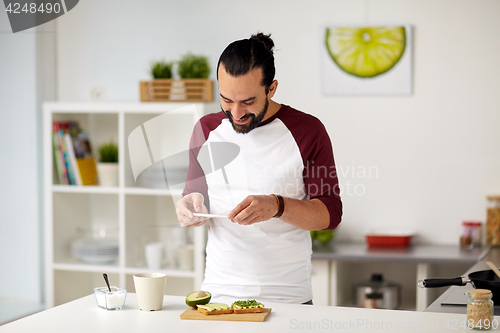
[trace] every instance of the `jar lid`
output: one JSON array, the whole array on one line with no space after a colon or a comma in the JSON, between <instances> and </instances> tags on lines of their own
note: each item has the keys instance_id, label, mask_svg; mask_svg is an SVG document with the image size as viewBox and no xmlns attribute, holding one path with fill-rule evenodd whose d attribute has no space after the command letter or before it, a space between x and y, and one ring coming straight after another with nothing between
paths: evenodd
<instances>
[{"instance_id":1,"label":"jar lid","mask_svg":"<svg viewBox=\"0 0 500 333\"><path fill-rule=\"evenodd\" d=\"M463 223L462 224L466 226L481 226L482 222L478 221L463 221Z\"/></svg>"},{"instance_id":2,"label":"jar lid","mask_svg":"<svg viewBox=\"0 0 500 333\"><path fill-rule=\"evenodd\" d=\"M475 295L481 296L485 296L491 294L491 291L486 289L474 289L470 291L470 294Z\"/></svg>"},{"instance_id":3,"label":"jar lid","mask_svg":"<svg viewBox=\"0 0 500 333\"><path fill-rule=\"evenodd\" d=\"M469 292L471 299L478 300L488 300L492 298L492 294L490 290L484 289L474 289Z\"/></svg>"},{"instance_id":4,"label":"jar lid","mask_svg":"<svg viewBox=\"0 0 500 333\"><path fill-rule=\"evenodd\" d=\"M489 200L496 201L500 200L500 195L489 195L491 196L487 196L488 201Z\"/></svg>"}]
</instances>

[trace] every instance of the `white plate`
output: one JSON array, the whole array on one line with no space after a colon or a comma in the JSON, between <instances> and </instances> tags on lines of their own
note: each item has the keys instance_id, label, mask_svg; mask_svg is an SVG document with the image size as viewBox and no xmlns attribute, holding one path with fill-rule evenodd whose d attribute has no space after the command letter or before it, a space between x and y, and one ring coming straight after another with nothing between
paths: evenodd
<instances>
[{"instance_id":1,"label":"white plate","mask_svg":"<svg viewBox=\"0 0 500 333\"><path fill-rule=\"evenodd\" d=\"M87 251L114 251L119 249L119 246L107 247L103 247L101 248L97 247L79 246L74 244L72 247L73 249Z\"/></svg>"},{"instance_id":2,"label":"white plate","mask_svg":"<svg viewBox=\"0 0 500 333\"><path fill-rule=\"evenodd\" d=\"M192 214L195 216L201 217L214 218L227 218L227 215L210 214L194 213Z\"/></svg>"},{"instance_id":3,"label":"white plate","mask_svg":"<svg viewBox=\"0 0 500 333\"><path fill-rule=\"evenodd\" d=\"M79 256L78 258L87 263L94 264L99 264L111 262L115 261L118 257L118 255L110 255L106 256Z\"/></svg>"},{"instance_id":4,"label":"white plate","mask_svg":"<svg viewBox=\"0 0 500 333\"><path fill-rule=\"evenodd\" d=\"M75 254L92 255L105 255L118 254L119 252L118 250L114 251L81 251L73 250L72 252Z\"/></svg>"}]
</instances>

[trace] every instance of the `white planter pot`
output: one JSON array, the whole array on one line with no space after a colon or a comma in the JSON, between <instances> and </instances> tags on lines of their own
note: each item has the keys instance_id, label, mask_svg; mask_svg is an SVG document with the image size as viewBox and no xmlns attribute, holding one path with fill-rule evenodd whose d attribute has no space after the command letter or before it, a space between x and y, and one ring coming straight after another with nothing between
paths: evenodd
<instances>
[{"instance_id":1,"label":"white planter pot","mask_svg":"<svg viewBox=\"0 0 500 333\"><path fill-rule=\"evenodd\" d=\"M98 163L97 167L98 171L99 182L100 186L113 187L117 187L118 185L118 163Z\"/></svg>"}]
</instances>

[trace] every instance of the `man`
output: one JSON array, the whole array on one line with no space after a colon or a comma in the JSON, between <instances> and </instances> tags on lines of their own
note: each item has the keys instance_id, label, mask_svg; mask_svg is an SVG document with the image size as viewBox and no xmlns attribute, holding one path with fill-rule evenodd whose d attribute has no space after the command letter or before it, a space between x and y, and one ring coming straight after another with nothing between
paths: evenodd
<instances>
[{"instance_id":1,"label":"man","mask_svg":"<svg viewBox=\"0 0 500 333\"><path fill-rule=\"evenodd\" d=\"M198 123L191 140L191 154L188 175L183 197L177 204L178 221L185 226L200 226L207 220L192 213L203 213L224 214L228 218L213 218L209 223L205 277L202 288L212 293L214 300L230 303L238 299L256 299L264 303L268 301L311 304L311 242L309 230L335 229L341 221L342 209L331 143L323 124L314 117L272 100L278 85L274 78L275 72L273 50L274 44L269 35L260 33L248 39L233 42L224 51L219 59L217 74L222 112L205 116ZM227 156L231 145L238 147L237 157ZM216 159L229 161L225 165L214 168ZM227 149L213 149L220 142L228 144ZM208 155L211 162L202 162Z\"/></svg>"}]
</instances>

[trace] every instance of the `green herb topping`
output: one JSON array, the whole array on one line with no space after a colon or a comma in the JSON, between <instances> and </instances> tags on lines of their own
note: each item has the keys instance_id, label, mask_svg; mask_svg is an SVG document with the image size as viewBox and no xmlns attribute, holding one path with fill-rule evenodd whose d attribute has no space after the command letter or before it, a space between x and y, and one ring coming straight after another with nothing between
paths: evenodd
<instances>
[{"instance_id":1,"label":"green herb topping","mask_svg":"<svg viewBox=\"0 0 500 333\"><path fill-rule=\"evenodd\" d=\"M263 304L258 302L255 300L248 300L244 301L242 300L238 300L240 301L236 301L231 305L235 308L253 308L264 307L264 305Z\"/></svg>"}]
</instances>

